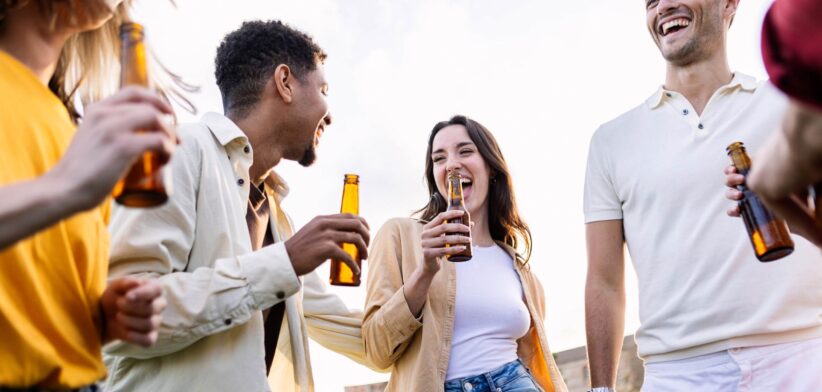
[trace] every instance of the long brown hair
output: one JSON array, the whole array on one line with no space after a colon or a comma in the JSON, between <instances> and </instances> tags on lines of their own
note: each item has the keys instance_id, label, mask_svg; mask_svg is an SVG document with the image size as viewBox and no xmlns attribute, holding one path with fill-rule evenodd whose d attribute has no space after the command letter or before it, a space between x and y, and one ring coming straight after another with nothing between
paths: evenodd
<instances>
[{"instance_id":1,"label":"long brown hair","mask_svg":"<svg viewBox=\"0 0 822 392\"><path fill-rule=\"evenodd\" d=\"M432 130L429 137L425 160L425 178L430 198L428 204L416 212L422 221L430 221L439 214L446 210L447 202L437 189L433 171L432 151L434 138L440 130L451 125L463 125L467 130L468 136L477 147L484 161L490 168L490 178L487 207L488 211L488 220L491 237L506 244L516 250L518 259L523 263L527 263L532 252L532 239L530 230L528 226L519 214L514 194L513 185L507 165L497 142L489 130L476 121L461 115L455 115L450 120L437 123Z\"/></svg>"}]
</instances>

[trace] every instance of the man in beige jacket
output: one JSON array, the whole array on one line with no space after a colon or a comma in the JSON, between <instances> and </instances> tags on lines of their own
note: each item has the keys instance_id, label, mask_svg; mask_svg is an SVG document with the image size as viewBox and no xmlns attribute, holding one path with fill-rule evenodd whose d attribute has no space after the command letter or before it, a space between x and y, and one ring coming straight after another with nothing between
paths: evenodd
<instances>
[{"instance_id":1,"label":"man in beige jacket","mask_svg":"<svg viewBox=\"0 0 822 392\"><path fill-rule=\"evenodd\" d=\"M356 269L356 264L336 245L341 242L355 243L363 256L367 256L368 226L363 219L349 215L319 216L293 235L291 222L279 206L289 189L273 169L281 159L294 160L307 167L314 161L317 141L331 120L325 99L327 87L322 68L325 54L307 35L277 21L247 23L227 36L217 50L215 75L222 94L226 116L208 112L199 123L180 126L178 132L183 141L171 165L174 194L166 204L156 209L116 208L112 221L111 277L132 276L156 277L162 283L167 303L157 344L148 350L123 343L106 347L107 391L314 391L306 336L310 336L327 348L364 363L364 351L361 335L361 312L349 310L338 297L328 293L314 269L329 258L343 259Z\"/></svg>"}]
</instances>

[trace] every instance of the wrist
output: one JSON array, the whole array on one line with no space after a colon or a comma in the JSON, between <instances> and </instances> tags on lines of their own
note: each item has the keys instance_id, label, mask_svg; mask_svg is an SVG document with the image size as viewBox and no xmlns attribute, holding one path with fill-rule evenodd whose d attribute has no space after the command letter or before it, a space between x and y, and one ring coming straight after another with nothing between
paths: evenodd
<instances>
[{"instance_id":1,"label":"wrist","mask_svg":"<svg viewBox=\"0 0 822 392\"><path fill-rule=\"evenodd\" d=\"M85 210L94 206L95 204L92 197L88 194L88 190L81 186L74 178L71 173L62 173L59 165L48 172L42 177L46 201L47 205L51 208L57 209L65 215L70 215Z\"/></svg>"}]
</instances>

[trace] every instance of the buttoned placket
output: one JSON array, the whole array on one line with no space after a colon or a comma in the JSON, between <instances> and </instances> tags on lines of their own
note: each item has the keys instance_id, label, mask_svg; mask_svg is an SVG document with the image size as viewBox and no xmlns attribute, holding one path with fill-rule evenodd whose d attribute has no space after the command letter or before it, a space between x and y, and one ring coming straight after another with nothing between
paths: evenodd
<instances>
[{"instance_id":1,"label":"buttoned placket","mask_svg":"<svg viewBox=\"0 0 822 392\"><path fill-rule=\"evenodd\" d=\"M703 135L707 134L707 128L704 123L704 117L708 110L711 102L714 98L713 95L703 110L702 116L698 115L689 101L685 97L678 93L668 91L670 92L665 92L666 102L681 116L685 119L691 129L699 135ZM718 90L715 95L719 93Z\"/></svg>"},{"instance_id":2,"label":"buttoned placket","mask_svg":"<svg viewBox=\"0 0 822 392\"><path fill-rule=\"evenodd\" d=\"M251 147L247 140L239 138L229 143L226 147L226 151L235 176L235 182L238 189L241 200L245 203L249 197L250 187L250 178L249 169L253 162L253 156Z\"/></svg>"}]
</instances>

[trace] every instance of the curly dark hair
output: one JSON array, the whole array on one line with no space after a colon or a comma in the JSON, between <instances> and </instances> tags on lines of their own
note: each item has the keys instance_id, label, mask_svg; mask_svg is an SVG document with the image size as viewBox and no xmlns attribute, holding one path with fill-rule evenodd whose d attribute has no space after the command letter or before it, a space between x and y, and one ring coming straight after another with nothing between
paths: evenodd
<instances>
[{"instance_id":1,"label":"curly dark hair","mask_svg":"<svg viewBox=\"0 0 822 392\"><path fill-rule=\"evenodd\" d=\"M280 64L287 65L298 80L303 81L306 73L315 70L318 64L323 64L327 54L306 34L293 28L282 22L276 21L245 21L240 28L228 34L223 40L217 50L215 61L215 74L216 82L221 92L225 112L234 114L242 117L256 104L268 79Z\"/></svg>"}]
</instances>

